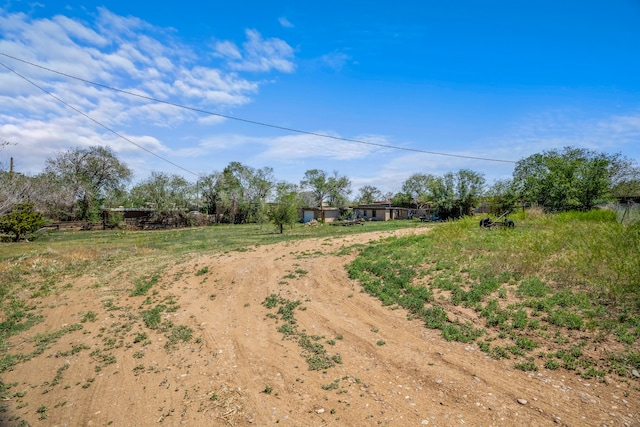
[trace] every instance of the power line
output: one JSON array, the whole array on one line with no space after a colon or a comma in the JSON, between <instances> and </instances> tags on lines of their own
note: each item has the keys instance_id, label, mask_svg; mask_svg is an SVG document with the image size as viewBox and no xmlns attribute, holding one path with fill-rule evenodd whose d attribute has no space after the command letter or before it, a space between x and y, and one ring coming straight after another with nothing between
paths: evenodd
<instances>
[{"instance_id":1,"label":"power line","mask_svg":"<svg viewBox=\"0 0 640 427\"><path fill-rule=\"evenodd\" d=\"M473 156L438 152L406 147L397 146L366 141L347 138L281 126L238 117L217 113L202 109L159 99L116 88L111 86L95 82L65 73L0 52L1 55L44 70L73 79L95 86L158 103L164 104L204 114L220 117L231 120L302 134L347 142L374 146L384 148L428 154L451 157L505 163L516 163L516 161Z\"/></svg>"},{"instance_id":2,"label":"power line","mask_svg":"<svg viewBox=\"0 0 640 427\"><path fill-rule=\"evenodd\" d=\"M194 175L198 177L201 175L185 168L165 158L138 144L132 141L116 131L93 118L63 100L40 86L26 77L1 62L0 65L4 67L10 71L55 99L61 103L107 130L117 136L141 149L163 161L168 163L186 172Z\"/></svg>"}]
</instances>

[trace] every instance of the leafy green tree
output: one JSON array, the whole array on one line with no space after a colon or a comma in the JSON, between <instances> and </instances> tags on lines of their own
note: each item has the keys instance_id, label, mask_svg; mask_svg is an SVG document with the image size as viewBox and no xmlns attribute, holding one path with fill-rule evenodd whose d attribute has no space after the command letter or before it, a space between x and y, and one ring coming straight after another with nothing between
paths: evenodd
<instances>
[{"instance_id":1,"label":"leafy green tree","mask_svg":"<svg viewBox=\"0 0 640 427\"><path fill-rule=\"evenodd\" d=\"M412 205L419 209L430 208L442 219L453 218L471 214L474 208L478 203L483 190L484 178L482 174L466 169L462 169L455 173L449 172L442 176L435 176L431 174L416 173L412 175L403 183L402 192L395 196L394 203L400 206L406 205L406 198L410 197Z\"/></svg>"},{"instance_id":2,"label":"leafy green tree","mask_svg":"<svg viewBox=\"0 0 640 427\"><path fill-rule=\"evenodd\" d=\"M412 196L408 193L403 192L399 192L392 196L391 200L393 205L398 207L402 207L409 208L413 207L412 202Z\"/></svg>"},{"instance_id":3,"label":"leafy green tree","mask_svg":"<svg viewBox=\"0 0 640 427\"><path fill-rule=\"evenodd\" d=\"M593 208L596 204L606 200L612 195L611 191L616 177L620 177L625 169L621 155L610 155L585 149L570 147L565 147L562 151L556 150L547 151L530 156L518 162L513 173L513 182L520 198L529 203L538 205L551 212L574 210L588 210Z\"/></svg>"},{"instance_id":4,"label":"leafy green tree","mask_svg":"<svg viewBox=\"0 0 640 427\"><path fill-rule=\"evenodd\" d=\"M485 195L491 207L492 212L500 215L505 212L512 212L518 201L517 195L512 180L506 179L502 180L497 180L490 186Z\"/></svg>"},{"instance_id":5,"label":"leafy green tree","mask_svg":"<svg viewBox=\"0 0 640 427\"><path fill-rule=\"evenodd\" d=\"M310 170L307 170L300 184L301 188L309 191L312 195L314 203L318 205L322 209L326 198L329 192L329 187L327 181L327 176L325 171L317 169Z\"/></svg>"},{"instance_id":6,"label":"leafy green tree","mask_svg":"<svg viewBox=\"0 0 640 427\"><path fill-rule=\"evenodd\" d=\"M640 196L640 169L635 161L619 154L613 156L609 172L611 184L611 192L612 196L620 198L625 197L636 197Z\"/></svg>"},{"instance_id":7,"label":"leafy green tree","mask_svg":"<svg viewBox=\"0 0 640 427\"><path fill-rule=\"evenodd\" d=\"M265 218L266 213L265 206L266 201L272 193L275 185L275 179L273 176L273 169L269 167L265 167L258 169L248 168L249 175L247 182L247 188L245 192L245 198L249 203L249 209L247 217L251 221L261 224Z\"/></svg>"},{"instance_id":8,"label":"leafy green tree","mask_svg":"<svg viewBox=\"0 0 640 427\"><path fill-rule=\"evenodd\" d=\"M131 189L129 193L132 204L137 207L141 207L150 206L155 208L156 212L165 214L172 210L188 211L195 205L195 186L180 175L153 171L150 177L140 182Z\"/></svg>"},{"instance_id":9,"label":"leafy green tree","mask_svg":"<svg viewBox=\"0 0 640 427\"><path fill-rule=\"evenodd\" d=\"M217 198L217 182L220 176L220 172L214 172L212 173L201 177L198 181L198 185L201 199L204 203L204 207L208 214L216 214Z\"/></svg>"},{"instance_id":10,"label":"leafy green tree","mask_svg":"<svg viewBox=\"0 0 640 427\"><path fill-rule=\"evenodd\" d=\"M321 213L321 218L324 218L324 202L328 202L330 206L339 207L344 207L348 202L348 196L351 192L351 181L345 176L340 176L336 170L331 177L325 171L317 169L311 170L307 170L300 184L303 190L308 190L312 195L314 202L320 207Z\"/></svg>"},{"instance_id":11,"label":"leafy green tree","mask_svg":"<svg viewBox=\"0 0 640 427\"><path fill-rule=\"evenodd\" d=\"M274 203L265 211L268 218L279 230L281 235L283 232L283 227L286 225L292 225L299 221L298 210L301 203L294 185L286 183L278 183L276 190L276 197Z\"/></svg>"},{"instance_id":12,"label":"leafy green tree","mask_svg":"<svg viewBox=\"0 0 640 427\"><path fill-rule=\"evenodd\" d=\"M80 219L89 220L98 215L99 202L108 192L122 187L131 179L132 171L118 159L110 148L98 146L93 146L86 148L78 148L62 153L57 156L46 161L45 173L55 178L60 186L66 188L77 201Z\"/></svg>"},{"instance_id":13,"label":"leafy green tree","mask_svg":"<svg viewBox=\"0 0 640 427\"><path fill-rule=\"evenodd\" d=\"M445 219L458 216L460 212L454 212L455 203L454 182L454 176L452 173L448 173L441 177L433 177L429 182L428 192L424 197L424 202L434 209L436 214L442 219Z\"/></svg>"},{"instance_id":14,"label":"leafy green tree","mask_svg":"<svg viewBox=\"0 0 640 427\"><path fill-rule=\"evenodd\" d=\"M473 214L473 209L477 206L482 195L485 182L484 176L480 173L467 169L462 169L453 174L453 180L455 183L455 203L458 207L460 215L464 216Z\"/></svg>"},{"instance_id":15,"label":"leafy green tree","mask_svg":"<svg viewBox=\"0 0 640 427\"><path fill-rule=\"evenodd\" d=\"M371 204L379 200L383 197L382 193L377 187L369 185L365 185L359 189L359 192L357 200L359 204Z\"/></svg>"},{"instance_id":16,"label":"leafy green tree","mask_svg":"<svg viewBox=\"0 0 640 427\"><path fill-rule=\"evenodd\" d=\"M232 162L221 172L214 172L201 178L199 184L204 202L209 213L216 213L222 215L221 221L231 223L254 222L262 223L265 217L265 204L272 194L275 181L272 168L268 167L256 169L238 162Z\"/></svg>"},{"instance_id":17,"label":"leafy green tree","mask_svg":"<svg viewBox=\"0 0 640 427\"><path fill-rule=\"evenodd\" d=\"M349 178L345 176L340 176L337 171L333 171L333 176L329 177L327 181L328 187L328 204L333 207L344 208L348 206L349 202L349 196L352 192L351 187L351 182Z\"/></svg>"},{"instance_id":18,"label":"leafy green tree","mask_svg":"<svg viewBox=\"0 0 640 427\"><path fill-rule=\"evenodd\" d=\"M43 226L45 222L41 213L34 211L34 204L30 202L21 202L14 205L10 212L0 217L0 231L13 235L13 241L18 242L21 236L25 236L29 233L33 233Z\"/></svg>"},{"instance_id":19,"label":"leafy green tree","mask_svg":"<svg viewBox=\"0 0 640 427\"><path fill-rule=\"evenodd\" d=\"M438 189L442 183L437 182L437 178L431 174L415 173L405 180L402 186L402 193L409 195L414 206L418 209L423 209L435 198L434 189Z\"/></svg>"}]
</instances>

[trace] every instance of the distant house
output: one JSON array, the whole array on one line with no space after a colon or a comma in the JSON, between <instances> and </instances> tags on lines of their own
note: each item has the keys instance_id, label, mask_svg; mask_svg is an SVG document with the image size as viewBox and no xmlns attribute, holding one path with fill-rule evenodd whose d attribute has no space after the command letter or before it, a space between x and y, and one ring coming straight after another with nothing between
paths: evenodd
<instances>
[{"instance_id":1,"label":"distant house","mask_svg":"<svg viewBox=\"0 0 640 427\"><path fill-rule=\"evenodd\" d=\"M306 223L314 219L317 221L327 223L335 221L340 217L341 211L339 208L331 207L323 207L322 211L319 207L315 207L313 208L303 208L299 211L299 215L303 223Z\"/></svg>"},{"instance_id":2,"label":"distant house","mask_svg":"<svg viewBox=\"0 0 640 427\"><path fill-rule=\"evenodd\" d=\"M367 204L355 206L353 209L355 219L363 219L373 221L385 221L397 219L410 219L410 209L391 206L391 202L377 202L372 204Z\"/></svg>"}]
</instances>

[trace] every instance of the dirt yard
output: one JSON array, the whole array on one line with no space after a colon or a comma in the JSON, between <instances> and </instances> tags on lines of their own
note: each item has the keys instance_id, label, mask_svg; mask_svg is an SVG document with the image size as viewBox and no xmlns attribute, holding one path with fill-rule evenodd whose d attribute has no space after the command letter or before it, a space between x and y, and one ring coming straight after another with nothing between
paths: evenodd
<instances>
[{"instance_id":1,"label":"dirt yard","mask_svg":"<svg viewBox=\"0 0 640 427\"><path fill-rule=\"evenodd\" d=\"M474 345L446 342L437 330L426 329L420 320L408 320L406 311L382 306L378 300L361 292L358 284L348 278L344 266L356 255L335 255L339 249L392 235L425 232L429 229L414 229L387 233L371 233L258 247L242 252L201 256L171 268L144 296L129 297L134 285L126 280L108 287L94 286L96 275L75 279L64 292L42 298L40 309L46 320L11 340L10 354L33 352L35 335L79 324L83 327L60 335L43 353L21 363L1 376L5 384L12 384L4 412L0 413L0 427L18 425L21 420L32 426L245 426L249 425L318 426L640 426L640 394L638 381L621 381L612 374L605 382L587 381L566 370L545 370L529 374L512 368L513 361L490 359ZM342 362L323 370L310 370L298 341L277 329L284 324L279 315L263 303L270 294L301 303L294 311L296 327ZM168 333L145 326L141 313L161 303L178 309L161 311L162 320L192 328L192 337L167 348Z\"/></svg>"}]
</instances>

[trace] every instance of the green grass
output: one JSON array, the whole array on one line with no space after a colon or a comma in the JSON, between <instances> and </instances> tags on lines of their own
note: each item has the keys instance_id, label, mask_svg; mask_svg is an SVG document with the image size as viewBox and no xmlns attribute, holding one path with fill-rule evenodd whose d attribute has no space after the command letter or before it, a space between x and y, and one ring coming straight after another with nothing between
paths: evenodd
<instances>
[{"instance_id":1,"label":"green grass","mask_svg":"<svg viewBox=\"0 0 640 427\"><path fill-rule=\"evenodd\" d=\"M135 296L142 296L146 294L148 290L156 284L160 278L159 274L155 274L149 278L141 278L137 280L134 290L131 292L130 296L134 297Z\"/></svg>"},{"instance_id":2,"label":"green grass","mask_svg":"<svg viewBox=\"0 0 640 427\"><path fill-rule=\"evenodd\" d=\"M482 351L496 359L517 357L516 368L528 371L539 369L529 356L534 350L561 347L559 362L552 358L543 363L546 369L566 368L586 377L602 378L601 372L614 370L630 377L634 359L623 355L634 354L640 335L640 262L640 226L623 226L617 223L615 213L607 211L550 215L520 213L511 217L517 222L514 229L481 230L474 218L443 224L425 235L388 239L358 248L360 254L347 268L350 277L359 281L364 291L376 297L386 306L400 306L407 310L410 318L422 318L427 328L440 330L446 341L478 342ZM577 353L578 336L592 340L594 344L604 336L611 336L627 348L617 357ZM473 322L458 319L453 313L455 305L473 309L478 317Z\"/></svg>"}]
</instances>

